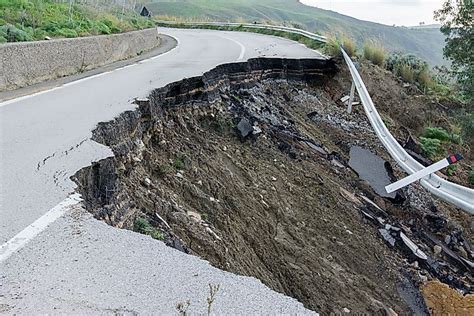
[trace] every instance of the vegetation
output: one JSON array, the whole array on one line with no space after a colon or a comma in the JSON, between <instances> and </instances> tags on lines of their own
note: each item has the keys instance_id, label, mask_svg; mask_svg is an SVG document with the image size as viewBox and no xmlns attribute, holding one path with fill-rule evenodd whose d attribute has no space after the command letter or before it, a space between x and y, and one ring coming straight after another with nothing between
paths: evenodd
<instances>
[{"instance_id":1,"label":"vegetation","mask_svg":"<svg viewBox=\"0 0 474 316\"><path fill-rule=\"evenodd\" d=\"M363 51L363 55L365 59L369 60L374 64L379 66L383 66L385 61L386 55L385 48L379 43L373 40L369 40L364 43Z\"/></svg>"},{"instance_id":2,"label":"vegetation","mask_svg":"<svg viewBox=\"0 0 474 316\"><path fill-rule=\"evenodd\" d=\"M134 225L133 230L136 232L147 235L151 236L154 239L160 240L164 240L164 238L163 234L159 229L155 228L151 225L147 219L143 218L137 218L134 223Z\"/></svg>"},{"instance_id":3,"label":"vegetation","mask_svg":"<svg viewBox=\"0 0 474 316\"><path fill-rule=\"evenodd\" d=\"M450 133L443 128L433 127L427 127L424 132L420 138L422 153L431 159L437 158L441 155L447 154L443 151L443 145L450 143L456 144L460 144L462 143L460 135L454 133Z\"/></svg>"},{"instance_id":4,"label":"vegetation","mask_svg":"<svg viewBox=\"0 0 474 316\"><path fill-rule=\"evenodd\" d=\"M325 53L331 56L341 56L342 54L340 48L342 46L345 52L351 57L355 55L356 51L356 43L352 39L347 36L343 35L332 35L328 37L328 40L323 49Z\"/></svg>"},{"instance_id":5,"label":"vegetation","mask_svg":"<svg viewBox=\"0 0 474 316\"><path fill-rule=\"evenodd\" d=\"M469 177L469 183L472 185L474 185L474 169L471 169Z\"/></svg>"},{"instance_id":6,"label":"vegetation","mask_svg":"<svg viewBox=\"0 0 474 316\"><path fill-rule=\"evenodd\" d=\"M126 11L117 9L111 9L109 13L103 12L98 12L89 7L77 4L72 1L68 3L57 2L50 0L0 0L0 42L14 42L23 41L40 40L50 37L71 37L117 33L146 28L155 26L152 21L141 17L133 11Z\"/></svg>"},{"instance_id":7,"label":"vegetation","mask_svg":"<svg viewBox=\"0 0 474 316\"><path fill-rule=\"evenodd\" d=\"M473 17L474 13L474 2L471 0L456 1L446 0L442 8L436 12L435 16L442 24L441 30L446 36L446 45L444 49L444 56L452 61L452 66L453 72L456 77L464 95L467 100L474 100L474 94L474 21Z\"/></svg>"}]
</instances>

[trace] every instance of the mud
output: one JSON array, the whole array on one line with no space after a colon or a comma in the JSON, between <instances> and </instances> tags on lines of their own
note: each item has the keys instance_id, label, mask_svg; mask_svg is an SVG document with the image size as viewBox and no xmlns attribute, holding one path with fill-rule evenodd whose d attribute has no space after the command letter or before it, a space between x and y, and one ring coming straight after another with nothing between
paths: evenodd
<instances>
[{"instance_id":1,"label":"mud","mask_svg":"<svg viewBox=\"0 0 474 316\"><path fill-rule=\"evenodd\" d=\"M418 185L403 190L403 199L397 201L382 197L349 167L350 148L357 145L384 158L395 175L401 174L382 148L363 113L357 109L353 115L346 114L344 105L338 103L350 82L331 61L315 60L256 59L249 62L220 66L201 77L188 79L154 91L148 101L140 101L138 110L124 113L114 121L100 124L94 132L94 139L111 147L115 155L80 171L75 177L88 209L99 219L119 228L133 229L137 218L146 218L162 235L166 244L185 252L203 257L217 267L240 274L254 276L273 289L296 298L310 308L326 314L345 312L410 314L427 312L421 299L414 306L400 288L411 288L419 295L418 286L427 280L439 278L466 293L472 290L472 269L462 260L473 260L470 245L472 237L463 225L472 218L442 202L434 200ZM440 252L433 246L448 235L455 239ZM417 257L407 245L407 238L418 246L426 257ZM394 240L392 244L387 243L381 234L381 228Z\"/></svg>"}]
</instances>

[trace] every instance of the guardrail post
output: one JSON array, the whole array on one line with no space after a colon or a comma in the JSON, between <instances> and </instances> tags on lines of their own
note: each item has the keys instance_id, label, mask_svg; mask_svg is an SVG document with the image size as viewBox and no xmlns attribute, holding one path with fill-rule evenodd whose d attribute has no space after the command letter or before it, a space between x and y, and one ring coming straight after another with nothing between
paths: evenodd
<instances>
[{"instance_id":1,"label":"guardrail post","mask_svg":"<svg viewBox=\"0 0 474 316\"><path fill-rule=\"evenodd\" d=\"M355 84L353 80L352 81L351 89L350 93L350 97L348 101L348 106L347 111L350 115L352 112L352 107L354 99L355 89Z\"/></svg>"}]
</instances>

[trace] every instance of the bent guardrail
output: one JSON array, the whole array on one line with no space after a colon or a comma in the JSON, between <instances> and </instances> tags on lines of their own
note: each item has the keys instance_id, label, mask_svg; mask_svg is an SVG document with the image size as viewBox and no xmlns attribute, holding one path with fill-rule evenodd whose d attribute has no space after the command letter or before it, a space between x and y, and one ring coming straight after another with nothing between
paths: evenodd
<instances>
[{"instance_id":1,"label":"bent guardrail","mask_svg":"<svg viewBox=\"0 0 474 316\"><path fill-rule=\"evenodd\" d=\"M355 87L357 90L366 114L373 128L379 139L392 157L403 170L409 174L413 174L425 167L408 154L388 130L376 109L361 77L352 61L345 51L341 48L344 59L349 68ZM420 180L421 185L431 193L471 214L474 214L474 190L448 181L434 174L432 174ZM217 22L186 22L182 23L176 22L160 21L161 25L178 26L176 25L199 26L220 26L224 27L229 26L236 27L241 26L247 28L263 29L293 33L304 36L310 39L325 43L327 42L326 37L306 31L294 28L261 24L256 24Z\"/></svg>"},{"instance_id":2,"label":"bent guardrail","mask_svg":"<svg viewBox=\"0 0 474 316\"><path fill-rule=\"evenodd\" d=\"M372 126L378 137L393 159L397 162L399 166L409 174L415 173L425 167L407 153L394 137L390 133L376 109L370 96L356 68L351 59L341 47L341 49L344 59L349 68L353 81L357 90L366 114ZM453 204L474 215L474 190L448 181L434 174L432 174L420 180L421 185L433 194L448 202Z\"/></svg>"}]
</instances>

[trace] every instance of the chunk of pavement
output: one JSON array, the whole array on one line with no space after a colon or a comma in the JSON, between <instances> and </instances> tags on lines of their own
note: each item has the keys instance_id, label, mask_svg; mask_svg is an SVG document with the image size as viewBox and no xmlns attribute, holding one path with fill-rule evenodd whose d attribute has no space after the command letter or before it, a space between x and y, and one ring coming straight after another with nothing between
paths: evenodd
<instances>
[{"instance_id":1,"label":"chunk of pavement","mask_svg":"<svg viewBox=\"0 0 474 316\"><path fill-rule=\"evenodd\" d=\"M249 134L253 132L253 127L250 123L246 118L242 118L239 123L238 122L237 128L243 138L247 137Z\"/></svg>"},{"instance_id":2,"label":"chunk of pavement","mask_svg":"<svg viewBox=\"0 0 474 316\"><path fill-rule=\"evenodd\" d=\"M435 245L433 249L434 254L438 255L439 254L443 251L442 250L441 246L437 245Z\"/></svg>"},{"instance_id":3,"label":"chunk of pavement","mask_svg":"<svg viewBox=\"0 0 474 316\"><path fill-rule=\"evenodd\" d=\"M385 229L379 229L379 231L384 239L389 243L392 247L395 246L395 238L391 235L389 231Z\"/></svg>"},{"instance_id":4,"label":"chunk of pavement","mask_svg":"<svg viewBox=\"0 0 474 316\"><path fill-rule=\"evenodd\" d=\"M253 135L257 135L262 133L262 132L261 128L257 126L253 126L253 132L252 130Z\"/></svg>"}]
</instances>

